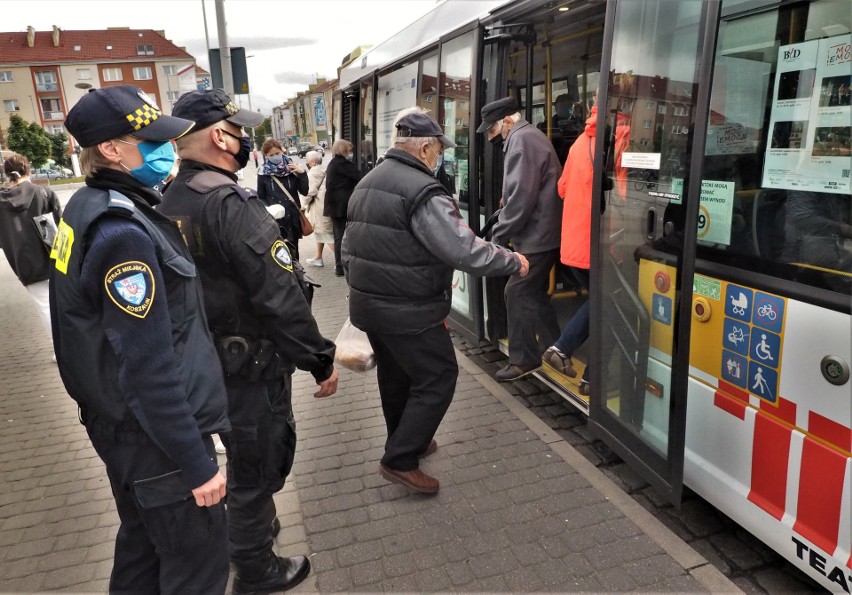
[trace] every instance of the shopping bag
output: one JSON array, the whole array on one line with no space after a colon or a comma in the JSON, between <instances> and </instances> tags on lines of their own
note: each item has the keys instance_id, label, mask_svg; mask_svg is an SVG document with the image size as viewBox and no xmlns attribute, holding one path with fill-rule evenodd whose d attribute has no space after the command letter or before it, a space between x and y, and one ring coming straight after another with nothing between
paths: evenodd
<instances>
[{"instance_id":1,"label":"shopping bag","mask_svg":"<svg viewBox=\"0 0 852 595\"><path fill-rule=\"evenodd\" d=\"M341 366L353 371L362 372L372 369L376 364L374 352L366 334L351 324L351 319L347 318L335 341L336 345L335 362Z\"/></svg>"}]
</instances>

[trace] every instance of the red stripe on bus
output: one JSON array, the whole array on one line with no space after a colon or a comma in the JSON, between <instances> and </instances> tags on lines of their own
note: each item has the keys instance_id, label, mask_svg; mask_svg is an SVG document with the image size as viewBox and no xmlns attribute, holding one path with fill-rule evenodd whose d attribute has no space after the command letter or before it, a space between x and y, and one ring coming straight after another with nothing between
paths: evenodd
<instances>
[{"instance_id":1,"label":"red stripe on bus","mask_svg":"<svg viewBox=\"0 0 852 595\"><path fill-rule=\"evenodd\" d=\"M774 517L779 520L783 517L786 504L786 491L788 466L792 429L773 418L761 412L755 418L752 461L751 488L748 499Z\"/></svg>"},{"instance_id":2,"label":"red stripe on bus","mask_svg":"<svg viewBox=\"0 0 852 595\"><path fill-rule=\"evenodd\" d=\"M781 419L794 426L796 425L796 404L793 402L779 397L774 404L764 400L760 400L760 409L771 415Z\"/></svg>"},{"instance_id":3,"label":"red stripe on bus","mask_svg":"<svg viewBox=\"0 0 852 595\"><path fill-rule=\"evenodd\" d=\"M809 437L804 437L799 488L797 518L793 528L798 533L831 555L837 547L840 520L841 502L847 457L833 449Z\"/></svg>"},{"instance_id":4,"label":"red stripe on bus","mask_svg":"<svg viewBox=\"0 0 852 595\"><path fill-rule=\"evenodd\" d=\"M739 400L733 398L718 391L716 391L714 399L714 405L717 407L742 420L745 418L746 404Z\"/></svg>"},{"instance_id":5,"label":"red stripe on bus","mask_svg":"<svg viewBox=\"0 0 852 595\"><path fill-rule=\"evenodd\" d=\"M728 383L720 379L719 382L719 390L729 395L734 397L747 403L749 402L749 393L746 391L734 385Z\"/></svg>"},{"instance_id":6,"label":"red stripe on bus","mask_svg":"<svg viewBox=\"0 0 852 595\"><path fill-rule=\"evenodd\" d=\"M808 427L808 432L813 435L847 452L852 452L852 428L849 428L812 411L809 412Z\"/></svg>"}]
</instances>

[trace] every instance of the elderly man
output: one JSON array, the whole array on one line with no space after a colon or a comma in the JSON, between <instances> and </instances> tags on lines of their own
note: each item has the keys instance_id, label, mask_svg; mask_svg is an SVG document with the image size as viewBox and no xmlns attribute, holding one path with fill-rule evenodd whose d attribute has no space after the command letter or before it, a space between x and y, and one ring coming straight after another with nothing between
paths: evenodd
<instances>
[{"instance_id":1,"label":"elderly man","mask_svg":"<svg viewBox=\"0 0 852 595\"><path fill-rule=\"evenodd\" d=\"M223 90L188 92L177 101L172 112L197 123L195 129L177 142L182 161L180 171L166 191L159 211L177 222L196 263L204 291L205 306L224 370L232 432L222 435L228 458L228 527L231 559L236 568L235 593L292 589L308 575L311 566L304 556L281 558L272 551L277 518L272 496L283 487L292 465L297 440L291 404L291 376L296 366L311 373L320 387L314 397L327 397L336 391L338 375L333 366L335 345L320 334L297 278L297 269L273 219L253 192L237 186L235 172L246 165L251 149L241 127L259 125L262 116L238 108Z\"/></svg>"},{"instance_id":2,"label":"elderly man","mask_svg":"<svg viewBox=\"0 0 852 595\"><path fill-rule=\"evenodd\" d=\"M503 144L504 172L501 200L503 207L491 239L501 245L512 244L513 249L524 254L529 259L530 269L528 276L512 275L505 288L508 324L509 363L494 375L500 381L513 381L540 369L543 352L560 334L560 327L548 294L549 274L559 257L561 205L557 192L557 184L561 171L560 163L551 143L543 133L520 116L516 100L512 96L486 104L481 111L481 123L476 132L486 132L488 141L496 145Z\"/></svg>"},{"instance_id":3,"label":"elderly man","mask_svg":"<svg viewBox=\"0 0 852 595\"><path fill-rule=\"evenodd\" d=\"M434 436L452 400L458 372L454 351L444 320L449 313L453 268L478 276L489 275L527 274L528 264L525 257L479 239L459 216L457 205L434 176L444 147L455 147L432 118L422 113L411 113L397 121L395 146L386 153L384 161L357 184L350 201L343 244L343 262L350 288L350 315L352 324L366 332L376 356L378 384L388 435L379 471L385 479L431 495L439 491L439 481L420 470L418 459L436 451Z\"/></svg>"}]
</instances>

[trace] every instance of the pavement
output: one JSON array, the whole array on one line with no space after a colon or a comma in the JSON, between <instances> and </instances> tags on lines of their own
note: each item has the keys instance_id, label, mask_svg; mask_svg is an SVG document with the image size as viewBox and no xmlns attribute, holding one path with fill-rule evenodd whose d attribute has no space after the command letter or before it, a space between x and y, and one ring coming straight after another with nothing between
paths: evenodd
<instances>
[{"instance_id":1,"label":"pavement","mask_svg":"<svg viewBox=\"0 0 852 595\"><path fill-rule=\"evenodd\" d=\"M310 374L299 371L294 377L293 404L299 438L294 469L276 500L282 529L276 542L281 555L309 554L313 572L294 592L394 591L519 592L739 592L739 588L680 537L663 524L465 354L457 350L460 369L455 398L437 434L438 451L421 462L424 470L442 481L438 496L422 496L384 480L376 472L386 436L374 370L360 374L341 368L338 394L323 400L312 398L316 386ZM48 340L25 290L17 281L3 258L0 262L0 416L0 593L106 593L118 520L103 465L94 452L52 361ZM326 248L324 268L307 267L309 275L323 285L315 294L314 311L323 335L334 338L347 317L345 280L333 275L333 256ZM314 257L315 244L310 236L300 243L302 258Z\"/></svg>"}]
</instances>

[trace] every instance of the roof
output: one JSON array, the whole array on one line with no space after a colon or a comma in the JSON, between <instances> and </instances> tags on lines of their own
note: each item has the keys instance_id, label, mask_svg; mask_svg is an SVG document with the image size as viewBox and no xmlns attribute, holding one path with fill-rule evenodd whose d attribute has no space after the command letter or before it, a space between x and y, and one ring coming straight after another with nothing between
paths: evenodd
<instances>
[{"instance_id":1,"label":"roof","mask_svg":"<svg viewBox=\"0 0 852 595\"><path fill-rule=\"evenodd\" d=\"M166 38L162 33L149 29L117 28L100 30L59 30L59 45L54 47L53 39L54 31L35 31L33 48L27 45L27 32L0 32L0 65L60 64L65 63L125 61L149 61L167 59L182 59L195 60L192 56ZM137 45L153 45L153 55L138 55Z\"/></svg>"}]
</instances>

